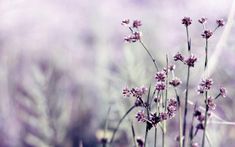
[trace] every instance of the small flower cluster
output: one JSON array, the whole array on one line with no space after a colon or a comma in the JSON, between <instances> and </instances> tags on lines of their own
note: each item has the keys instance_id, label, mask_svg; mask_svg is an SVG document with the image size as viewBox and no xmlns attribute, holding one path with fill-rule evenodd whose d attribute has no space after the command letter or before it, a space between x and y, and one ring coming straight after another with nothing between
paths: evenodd
<instances>
[{"instance_id":1,"label":"small flower cluster","mask_svg":"<svg viewBox=\"0 0 235 147\"><path fill-rule=\"evenodd\" d=\"M174 58L174 61L181 61L182 62L190 67L194 67L195 62L197 61L197 57L196 56L192 54L186 59L183 57L183 55L178 52L179 53L175 54L173 58Z\"/></svg>"},{"instance_id":2,"label":"small flower cluster","mask_svg":"<svg viewBox=\"0 0 235 147\"><path fill-rule=\"evenodd\" d=\"M176 99L174 98L173 98L169 100L167 108L167 112L168 116L170 119L174 117L175 116L175 112L176 112L178 107L178 103Z\"/></svg>"},{"instance_id":3,"label":"small flower cluster","mask_svg":"<svg viewBox=\"0 0 235 147\"><path fill-rule=\"evenodd\" d=\"M141 86L141 87L132 88L130 89L127 87L124 88L122 93L125 97L129 97L131 96L136 98L135 105L136 106L145 106L145 104L142 99L143 95L146 93L147 89L145 86Z\"/></svg>"},{"instance_id":4,"label":"small flower cluster","mask_svg":"<svg viewBox=\"0 0 235 147\"><path fill-rule=\"evenodd\" d=\"M175 77L174 76L174 80L173 78L169 83L171 85L174 87L175 87L179 86L182 82L179 78Z\"/></svg>"},{"instance_id":5,"label":"small flower cluster","mask_svg":"<svg viewBox=\"0 0 235 147\"><path fill-rule=\"evenodd\" d=\"M123 20L121 24L125 26L128 26L131 32L131 35L128 36L124 38L124 40L130 43L132 42L133 43L139 41L141 38L141 32L139 30L140 26L142 26L142 24L140 20L135 20L131 23L133 24L131 26L130 21L129 19L124 19L126 20Z\"/></svg>"},{"instance_id":6,"label":"small flower cluster","mask_svg":"<svg viewBox=\"0 0 235 147\"><path fill-rule=\"evenodd\" d=\"M211 79L202 79L201 83L199 85L197 90L199 94L202 94L206 91L210 90L213 83L213 80Z\"/></svg>"},{"instance_id":7,"label":"small flower cluster","mask_svg":"<svg viewBox=\"0 0 235 147\"><path fill-rule=\"evenodd\" d=\"M187 28L190 24L191 26L192 21L190 17L184 17L182 20L182 24L184 24Z\"/></svg>"},{"instance_id":8,"label":"small flower cluster","mask_svg":"<svg viewBox=\"0 0 235 147\"><path fill-rule=\"evenodd\" d=\"M208 39L210 38L217 29L217 28L222 27L226 24L225 23L223 19L220 19L216 20L216 25L217 23L216 29L215 27L214 31L212 31L208 29L205 28L205 25L207 21L207 18L203 17L199 19L198 22L202 24L204 27L203 27L204 29L203 33L201 35L203 38Z\"/></svg>"}]
</instances>

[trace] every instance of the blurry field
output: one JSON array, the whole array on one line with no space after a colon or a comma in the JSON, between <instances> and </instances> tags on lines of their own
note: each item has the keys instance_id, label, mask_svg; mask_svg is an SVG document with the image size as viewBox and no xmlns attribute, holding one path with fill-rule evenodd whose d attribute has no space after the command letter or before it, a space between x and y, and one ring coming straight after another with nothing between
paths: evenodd
<instances>
[{"instance_id":1,"label":"blurry field","mask_svg":"<svg viewBox=\"0 0 235 147\"><path fill-rule=\"evenodd\" d=\"M185 29L181 24L182 17L189 16L194 20L190 31L192 38L192 50L200 59L191 77L193 85L189 86L194 89L202 76L199 70L203 69L204 51L204 41L201 37L202 29L197 20L203 16L207 17L211 28L215 27L215 20L220 17L228 22L225 28L219 30L210 41L209 52L211 59L209 63L211 75L216 83L220 83L228 89L228 98L218 100L216 114L224 121L235 122L234 112L235 108L234 96L235 78L235 27L234 22L235 16L235 1L229 0L199 0L195 1L189 0L173 1L147 0L91 0L0 0L0 7L0 142L0 147L77 147L81 143L85 147L92 147L99 146L100 131L104 128L104 124L108 109L111 105L109 124L110 130L130 106L132 100L124 99L122 95L122 88L126 86L134 86L148 85L154 79L155 69L150 60L140 44L128 44L123 41L123 37L129 34L128 30L120 25L122 18L141 19L143 24L142 30L143 40L155 57L160 66L164 66L166 53L170 58L178 51L186 52L186 42ZM209 123L209 131L212 147L235 147L235 125L231 123ZM122 126L119 133L121 147L128 147L132 141L130 132L131 128L128 118ZM134 112L129 118L135 125L137 136L143 137L144 133L143 125L139 124L135 119ZM177 127L171 126L171 130L168 136L168 146L174 146ZM182 71L186 69L179 66L175 73L184 81L186 77ZM189 100L195 101L198 97L192 93Z\"/></svg>"}]
</instances>

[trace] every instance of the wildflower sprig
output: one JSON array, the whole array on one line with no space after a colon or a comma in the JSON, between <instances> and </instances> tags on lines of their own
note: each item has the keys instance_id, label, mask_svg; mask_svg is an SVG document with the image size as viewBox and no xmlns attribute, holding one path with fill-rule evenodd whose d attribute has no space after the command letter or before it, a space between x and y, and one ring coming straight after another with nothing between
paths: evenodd
<instances>
[{"instance_id":1,"label":"wildflower sprig","mask_svg":"<svg viewBox=\"0 0 235 147\"><path fill-rule=\"evenodd\" d=\"M168 61L168 55L166 55L166 66L159 70L155 59L142 40L142 35L140 28L143 23L139 20L130 21L129 19L126 19L121 22L122 25L128 27L131 33L130 35L125 37L124 40L129 43L139 42L146 51L153 63L156 69L155 75L153 75L154 79L150 84L148 88L144 86L128 88L130 87L124 87L122 93L125 98L133 98L135 100L130 108L121 118L113 132L112 138L109 143L112 144L115 138L115 135L124 119L134 108L139 109L135 116L136 122L143 123L146 125L144 139L140 138L135 138L135 132L133 136L134 144L143 147L147 147L147 142L148 132L155 127L154 146L157 146L157 131L159 127L162 132L162 147L166 146L165 139L167 122L171 119L174 118L178 110L179 132L177 139L179 142L179 147L184 147L190 145L191 147L195 147L199 146L199 143L193 141L201 129L203 131L202 144L203 147L205 143L205 135L208 117L210 117L210 112L216 110L216 105L215 101L220 97L226 97L227 90L223 87L220 87L216 96L214 96L210 93L214 83L212 79L205 76L200 82L197 87L197 92L199 96L204 95L205 97L204 101L205 105L205 115L198 108L196 103L195 105L189 132L187 137L187 123L188 105L190 77L190 70L195 67L195 65L198 60L196 56L192 52L191 39L189 33L189 27L192 23L191 17L183 17L182 22L186 29L187 45L188 55L183 55L178 52L174 55L172 60L183 64L187 68L184 105L181 104L181 98L178 92L178 88L182 83L181 79L175 76L174 70L176 69L176 66ZM221 19L216 21L217 25L213 31L211 31L206 27L207 19L203 17L197 21L203 26L203 33L201 34L202 38L206 40L205 53L205 57L204 72L207 68L208 56L208 40L218 28L224 26L225 22ZM169 88L172 87L175 97L168 97ZM194 127L194 120L197 120L197 123ZM184 108L184 112L182 116L182 108ZM188 137L190 139L189 144L187 141ZM152 90L150 85L154 85ZM132 123L132 133L134 128Z\"/></svg>"}]
</instances>

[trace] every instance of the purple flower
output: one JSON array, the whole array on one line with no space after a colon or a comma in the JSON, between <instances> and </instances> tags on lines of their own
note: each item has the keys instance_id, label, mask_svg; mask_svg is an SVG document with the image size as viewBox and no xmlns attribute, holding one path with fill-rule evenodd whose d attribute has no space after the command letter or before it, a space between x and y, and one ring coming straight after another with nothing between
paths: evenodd
<instances>
[{"instance_id":1,"label":"purple flower","mask_svg":"<svg viewBox=\"0 0 235 147\"><path fill-rule=\"evenodd\" d=\"M125 87L124 89L123 87L123 91L122 94L126 97L130 97L131 93L131 91L127 88L129 87Z\"/></svg>"},{"instance_id":2,"label":"purple flower","mask_svg":"<svg viewBox=\"0 0 235 147\"><path fill-rule=\"evenodd\" d=\"M183 55L178 52L176 55L174 55L173 59L174 57L174 61L182 61L183 62L184 61L184 57L182 56Z\"/></svg>"},{"instance_id":3,"label":"purple flower","mask_svg":"<svg viewBox=\"0 0 235 147\"><path fill-rule=\"evenodd\" d=\"M161 112L160 115L161 120L167 120L168 115L167 114L166 112Z\"/></svg>"},{"instance_id":4,"label":"purple flower","mask_svg":"<svg viewBox=\"0 0 235 147\"><path fill-rule=\"evenodd\" d=\"M205 30L201 35L203 38L208 39L213 35L213 32L209 30Z\"/></svg>"},{"instance_id":5,"label":"purple flower","mask_svg":"<svg viewBox=\"0 0 235 147\"><path fill-rule=\"evenodd\" d=\"M145 86L142 86L140 87L133 88L132 87L131 92L134 98L135 97L140 97L140 98L146 93L147 89Z\"/></svg>"},{"instance_id":6,"label":"purple flower","mask_svg":"<svg viewBox=\"0 0 235 147\"><path fill-rule=\"evenodd\" d=\"M128 25L130 21L129 19L125 19L123 20L122 20L121 24L124 25Z\"/></svg>"},{"instance_id":7,"label":"purple flower","mask_svg":"<svg viewBox=\"0 0 235 147\"><path fill-rule=\"evenodd\" d=\"M168 69L171 71L175 70L175 65L173 64L171 65L170 66L169 64Z\"/></svg>"},{"instance_id":8,"label":"purple flower","mask_svg":"<svg viewBox=\"0 0 235 147\"><path fill-rule=\"evenodd\" d=\"M177 109L177 100L174 98L173 98L169 100L167 108L167 113L170 119L174 117L175 115L175 113Z\"/></svg>"},{"instance_id":9,"label":"purple flower","mask_svg":"<svg viewBox=\"0 0 235 147\"><path fill-rule=\"evenodd\" d=\"M220 94L222 97L226 97L227 90L223 87L221 87L220 90Z\"/></svg>"},{"instance_id":10,"label":"purple flower","mask_svg":"<svg viewBox=\"0 0 235 147\"><path fill-rule=\"evenodd\" d=\"M165 85L164 82L157 82L155 86L156 90L159 91L163 91L165 89Z\"/></svg>"},{"instance_id":11,"label":"purple flower","mask_svg":"<svg viewBox=\"0 0 235 147\"><path fill-rule=\"evenodd\" d=\"M134 32L133 34L124 38L124 40L130 43L132 42L133 43L141 39L141 33L139 32Z\"/></svg>"},{"instance_id":12,"label":"purple flower","mask_svg":"<svg viewBox=\"0 0 235 147\"><path fill-rule=\"evenodd\" d=\"M140 20L134 20L133 23L133 28L139 28L142 24Z\"/></svg>"},{"instance_id":13,"label":"purple flower","mask_svg":"<svg viewBox=\"0 0 235 147\"><path fill-rule=\"evenodd\" d=\"M171 81L170 80L169 84L175 87L176 87L182 83L180 79L176 77Z\"/></svg>"},{"instance_id":14,"label":"purple flower","mask_svg":"<svg viewBox=\"0 0 235 147\"><path fill-rule=\"evenodd\" d=\"M197 61L197 57L195 55L191 54L190 57L189 57L185 60L185 64L186 64L190 67L194 67L194 63Z\"/></svg>"},{"instance_id":15,"label":"purple flower","mask_svg":"<svg viewBox=\"0 0 235 147\"><path fill-rule=\"evenodd\" d=\"M184 17L182 20L182 25L183 23L186 27L190 25L191 25L192 21L190 17Z\"/></svg>"},{"instance_id":16,"label":"purple flower","mask_svg":"<svg viewBox=\"0 0 235 147\"><path fill-rule=\"evenodd\" d=\"M155 78L156 80L160 82L164 82L165 80L166 75L164 71L160 71L156 73Z\"/></svg>"},{"instance_id":17,"label":"purple flower","mask_svg":"<svg viewBox=\"0 0 235 147\"><path fill-rule=\"evenodd\" d=\"M202 79L201 83L198 85L201 87L205 90L207 91L208 89L209 91L213 83L213 80L211 79Z\"/></svg>"},{"instance_id":18,"label":"purple flower","mask_svg":"<svg viewBox=\"0 0 235 147\"><path fill-rule=\"evenodd\" d=\"M198 22L202 24L206 23L207 22L207 18L203 17L199 19Z\"/></svg>"},{"instance_id":19,"label":"purple flower","mask_svg":"<svg viewBox=\"0 0 235 147\"><path fill-rule=\"evenodd\" d=\"M222 27L226 24L225 23L223 19L219 19L217 20L216 21L216 22L218 26L218 27Z\"/></svg>"},{"instance_id":20,"label":"purple flower","mask_svg":"<svg viewBox=\"0 0 235 147\"><path fill-rule=\"evenodd\" d=\"M145 118L146 118L145 115L144 110L139 111L136 115L136 118L138 122L145 122L146 121Z\"/></svg>"},{"instance_id":21,"label":"purple flower","mask_svg":"<svg viewBox=\"0 0 235 147\"><path fill-rule=\"evenodd\" d=\"M216 105L213 101L212 97L210 97L212 96L208 97L207 101L207 105L210 110L215 110L216 106Z\"/></svg>"}]
</instances>

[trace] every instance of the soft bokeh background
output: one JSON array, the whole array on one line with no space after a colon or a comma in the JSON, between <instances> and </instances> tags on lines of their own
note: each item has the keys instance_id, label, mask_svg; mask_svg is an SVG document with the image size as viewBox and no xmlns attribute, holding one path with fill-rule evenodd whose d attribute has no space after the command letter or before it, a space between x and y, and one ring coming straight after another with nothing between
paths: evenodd
<instances>
[{"instance_id":1,"label":"soft bokeh background","mask_svg":"<svg viewBox=\"0 0 235 147\"><path fill-rule=\"evenodd\" d=\"M194 89L201 77L203 67L204 49L204 41L200 36L202 28L196 20L203 16L208 17L208 28L215 28L215 19L222 18L228 22L224 28L218 30L210 40L209 48L210 60L210 72L217 86L225 86L229 91L228 98L218 100L216 114L222 119L211 120L209 127L210 138L213 147L227 146L231 147L235 146L235 126L231 123L224 122L235 122L234 112L235 108L234 96L235 68L235 27L234 23L235 7L235 1L229 0L171 0L165 1L153 0L30 0L0 0L0 123L0 147L6 147L37 146L76 147L82 144L86 147L93 147L98 146L108 109L111 105L109 121L109 130L111 131L117 121L130 106L131 100L123 99L121 93L123 86L133 86L148 85L153 78L154 72L154 67L140 44L128 44L123 42L123 37L129 34L128 29L120 25L122 18L138 19L142 20L143 40L155 57L160 66L165 65L165 55L172 57L177 51L186 52L186 40L185 29L181 23L182 16L189 16L193 19L193 23L190 27L190 32L192 39L192 50L200 58L191 77L192 89L190 100L195 101L200 100ZM127 120L122 126L117 138L119 138L119 146L131 146L130 121ZM136 123L134 112L129 118L135 125L137 136L143 137L143 125ZM177 134L177 128L173 127L169 131L168 146L175 146L174 138ZM186 71L183 66L177 65L176 75L184 80Z\"/></svg>"}]
</instances>

